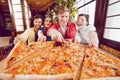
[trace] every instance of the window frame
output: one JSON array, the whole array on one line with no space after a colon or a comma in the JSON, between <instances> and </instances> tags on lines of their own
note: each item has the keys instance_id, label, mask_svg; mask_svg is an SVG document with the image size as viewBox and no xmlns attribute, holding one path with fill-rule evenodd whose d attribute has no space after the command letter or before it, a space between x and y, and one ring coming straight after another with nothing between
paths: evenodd
<instances>
[{"instance_id":1,"label":"window frame","mask_svg":"<svg viewBox=\"0 0 120 80\"><path fill-rule=\"evenodd\" d=\"M105 28L106 30L107 28L105 26L106 21L108 17L107 18L107 14L108 6L109 6L118 2L120 2L120 1L117 1L113 3L109 4L109 1L108 1L105 13L103 14L105 14L105 18L103 19L105 19L104 26L102 32L103 34L102 34L102 38L100 42L103 44L104 44L112 48L120 51L120 42L111 40L109 39L107 39L103 37L104 35ZM118 15L114 15L113 17L117 16ZM110 15L110 17L111 17L111 16Z\"/></svg>"},{"instance_id":2,"label":"window frame","mask_svg":"<svg viewBox=\"0 0 120 80\"><path fill-rule=\"evenodd\" d=\"M83 10L82 14L87 14L91 17L89 17L89 21L90 25L94 25L95 19L96 6L96 0L92 0L85 2L84 0L84 3L76 9L78 9L78 13L80 9L81 10L83 7L84 9L84 12ZM94 13L94 14L89 13L92 11L90 11L90 12L86 10L85 9L88 9L86 7L90 6L91 4L92 3L95 2L95 9L91 12L95 12ZM93 18L92 14L93 15L95 16ZM78 16L77 14L76 19ZM80 12L79 14L81 14ZM78 4L78 3L77 2L77 4Z\"/></svg>"}]
</instances>

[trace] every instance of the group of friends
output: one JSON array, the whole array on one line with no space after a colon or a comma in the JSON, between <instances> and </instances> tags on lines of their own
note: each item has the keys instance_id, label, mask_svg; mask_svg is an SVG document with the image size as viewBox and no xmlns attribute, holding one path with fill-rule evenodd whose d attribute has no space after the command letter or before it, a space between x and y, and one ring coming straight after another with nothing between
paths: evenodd
<instances>
[{"instance_id":1,"label":"group of friends","mask_svg":"<svg viewBox=\"0 0 120 80\"><path fill-rule=\"evenodd\" d=\"M14 44L15 44L19 41L22 40L27 42L28 43L34 42L37 41L48 41L55 40L57 42L64 42L64 41L80 43L88 45L91 47L95 47L98 48L98 45L99 43L96 31L96 28L93 26L89 24L89 15L85 14L79 14L77 18L77 21L74 23L69 20L70 12L70 10L65 6L61 6L63 7L59 7L57 14L58 22L57 22L53 24L53 21L52 16L48 15L45 15L44 20L43 20L42 16L38 14L34 16L34 26L31 28L25 30L24 33L23 33L15 38L14 40Z\"/></svg>"}]
</instances>

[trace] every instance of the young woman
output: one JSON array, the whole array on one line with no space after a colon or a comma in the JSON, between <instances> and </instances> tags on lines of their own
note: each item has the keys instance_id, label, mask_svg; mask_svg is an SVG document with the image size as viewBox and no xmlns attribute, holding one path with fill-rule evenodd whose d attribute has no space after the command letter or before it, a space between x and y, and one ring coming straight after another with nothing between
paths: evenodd
<instances>
[{"instance_id":1,"label":"young woman","mask_svg":"<svg viewBox=\"0 0 120 80\"><path fill-rule=\"evenodd\" d=\"M38 41L51 41L51 37L47 36L46 34L48 29L52 26L53 22L52 16L48 15L45 15L44 24L41 30L38 31Z\"/></svg>"},{"instance_id":2,"label":"young woman","mask_svg":"<svg viewBox=\"0 0 120 80\"><path fill-rule=\"evenodd\" d=\"M97 47L98 49L98 45L99 43L96 31L96 28L93 26L89 25L89 15L85 14L79 14L78 19L77 17L76 27L77 31L76 34L75 41L79 43L88 44L90 46Z\"/></svg>"}]
</instances>

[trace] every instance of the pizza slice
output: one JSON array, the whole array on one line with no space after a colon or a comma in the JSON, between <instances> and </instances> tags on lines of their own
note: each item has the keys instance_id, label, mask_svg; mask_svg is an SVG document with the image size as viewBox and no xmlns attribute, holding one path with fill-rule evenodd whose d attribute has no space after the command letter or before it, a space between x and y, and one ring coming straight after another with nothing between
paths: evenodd
<instances>
[{"instance_id":1,"label":"pizza slice","mask_svg":"<svg viewBox=\"0 0 120 80\"><path fill-rule=\"evenodd\" d=\"M52 77L50 79L54 78L57 79L57 78L54 77L57 75L58 75L62 77L64 75L62 74L67 75L68 75L68 76L65 77L66 78L70 77L68 78L71 78L73 77L71 77L72 75L72 71L70 66L69 63L65 63L64 59L66 58L63 55L65 54L60 52L62 52L62 48L61 47L57 47L53 48L52 50L50 50L47 52L44 51L44 52L36 51L38 52L33 54L40 54L35 57L30 59L30 58L24 61L19 63L20 64L15 64L15 66L11 66L13 67L6 70L5 70L4 74L5 72L4 76L6 76L10 75L9 77L17 78L15 77L22 75L23 77L28 76L33 76L31 75L39 76L37 75L42 76L42 78L46 76L47 75L48 77ZM41 79L41 77L39 78L36 77L36 79ZM38 53L39 52L41 53ZM57 56L59 57L56 57Z\"/></svg>"},{"instance_id":2,"label":"pizza slice","mask_svg":"<svg viewBox=\"0 0 120 80\"><path fill-rule=\"evenodd\" d=\"M36 50L31 49L25 42L21 41L17 43L14 47L9 54L6 59L7 63L7 67L9 67L16 62L20 60L26 56L34 52Z\"/></svg>"},{"instance_id":3,"label":"pizza slice","mask_svg":"<svg viewBox=\"0 0 120 80\"><path fill-rule=\"evenodd\" d=\"M113 77L120 77L120 60L114 57L107 53L105 53L97 49L93 48L88 48L86 51L86 53L83 65L84 65L82 69L81 76L81 80L84 79L96 78Z\"/></svg>"},{"instance_id":4,"label":"pizza slice","mask_svg":"<svg viewBox=\"0 0 120 80\"><path fill-rule=\"evenodd\" d=\"M49 49L53 47L54 43L53 41L49 42L34 42L29 45L28 46L25 42L21 41L17 43L10 53L6 59L7 65L6 67L9 67L13 64L25 57L36 51L38 49L46 48Z\"/></svg>"},{"instance_id":5,"label":"pizza slice","mask_svg":"<svg viewBox=\"0 0 120 80\"><path fill-rule=\"evenodd\" d=\"M84 46L82 49L80 45L75 45L77 46L73 45L75 46L73 47L78 47L78 49L72 48L71 46L67 47L60 46L56 47L54 47L51 49L46 49L42 50L38 49L36 52L32 53L32 56L28 56L23 59L17 63L13 65L9 68L2 73L0 75L1 79L10 79L8 78L17 79L21 79L19 78L26 79L42 79L51 80L55 80L62 79L60 80L67 79L72 79L74 77L74 73L78 70L78 67L82 58L84 54L85 53L83 53L85 49ZM33 56L35 57L32 57ZM5 76L7 77L4 77Z\"/></svg>"}]
</instances>

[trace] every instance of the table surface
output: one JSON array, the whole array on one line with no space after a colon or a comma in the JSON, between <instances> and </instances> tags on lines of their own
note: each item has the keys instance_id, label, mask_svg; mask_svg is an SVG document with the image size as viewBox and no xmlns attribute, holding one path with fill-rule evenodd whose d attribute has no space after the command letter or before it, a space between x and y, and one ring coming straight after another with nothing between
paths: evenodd
<instances>
[{"instance_id":1,"label":"table surface","mask_svg":"<svg viewBox=\"0 0 120 80\"><path fill-rule=\"evenodd\" d=\"M9 42L11 37L0 37L0 49L2 47L6 47L10 45Z\"/></svg>"}]
</instances>

